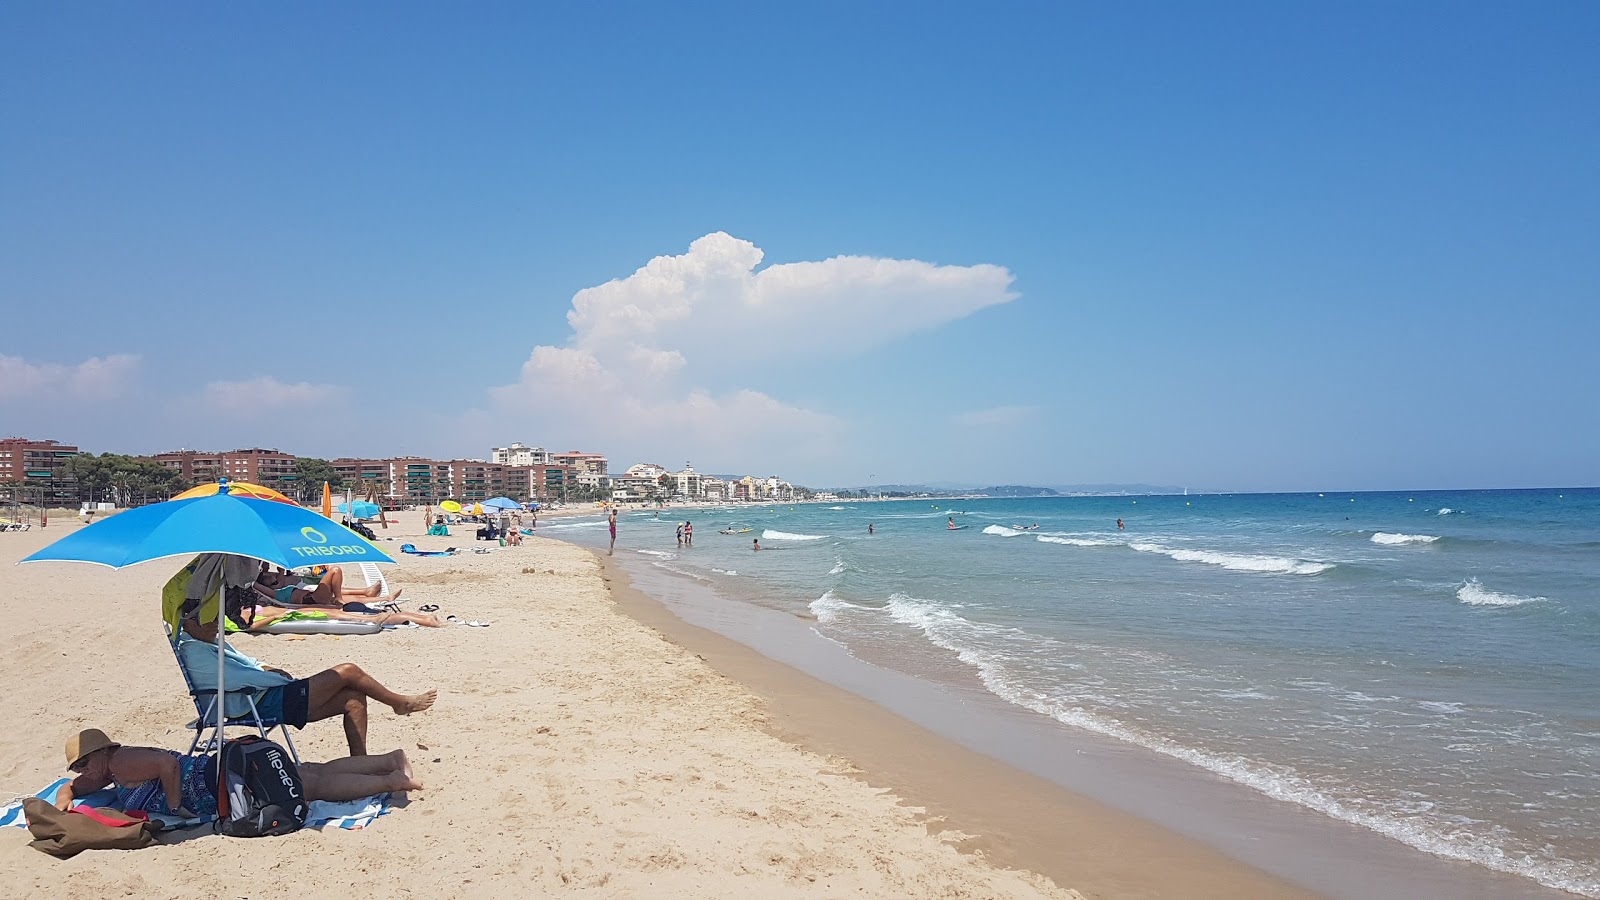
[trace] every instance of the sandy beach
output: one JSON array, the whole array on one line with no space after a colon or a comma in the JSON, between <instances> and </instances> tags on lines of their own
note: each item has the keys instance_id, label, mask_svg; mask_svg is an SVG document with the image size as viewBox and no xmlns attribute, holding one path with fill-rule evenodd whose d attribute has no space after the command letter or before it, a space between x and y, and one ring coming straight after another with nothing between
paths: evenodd
<instances>
[{"instance_id":1,"label":"sandy beach","mask_svg":"<svg viewBox=\"0 0 1600 900\"><path fill-rule=\"evenodd\" d=\"M389 576L410 601L491 626L404 630L362 637L238 636L239 650L301 676L351 660L397 691L440 690L436 708L404 719L375 706L368 735L372 752L405 749L425 786L365 831L307 830L279 839L231 840L192 830L142 852L93 852L62 862L31 849L21 829L0 835L0 873L9 884L68 897L189 895L222 880L249 896L481 896L496 890L624 897L1153 897L1298 896L1295 889L1209 850L958 748L862 701L674 619L588 551L559 541L529 539L523 547L444 558L403 557ZM0 536L0 589L14 601L0 656L7 685L0 713L10 725L0 743L0 772L7 796L30 793L63 773L62 741L83 727L100 727L122 742L183 749L193 711L159 629L158 589L177 564L153 563L119 572L88 566L12 563L78 525L55 522L46 530ZM294 735L303 759L320 761L346 753L337 722L319 722ZM415 540L420 547L474 544L465 525L446 538L420 539L415 525L390 528L380 536Z\"/></svg>"}]
</instances>

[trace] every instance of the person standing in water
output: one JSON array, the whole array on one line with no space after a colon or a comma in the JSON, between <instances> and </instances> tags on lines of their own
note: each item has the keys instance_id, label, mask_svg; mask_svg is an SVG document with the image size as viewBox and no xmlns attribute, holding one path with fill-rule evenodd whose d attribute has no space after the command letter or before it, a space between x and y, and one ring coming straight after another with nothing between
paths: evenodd
<instances>
[{"instance_id":1,"label":"person standing in water","mask_svg":"<svg viewBox=\"0 0 1600 900\"><path fill-rule=\"evenodd\" d=\"M692 528L692 522L685 521L684 526L684 541L686 546L692 546L693 533Z\"/></svg>"},{"instance_id":2,"label":"person standing in water","mask_svg":"<svg viewBox=\"0 0 1600 900\"><path fill-rule=\"evenodd\" d=\"M875 527L873 523L869 523L868 531L870 536L875 533Z\"/></svg>"},{"instance_id":3,"label":"person standing in water","mask_svg":"<svg viewBox=\"0 0 1600 900\"><path fill-rule=\"evenodd\" d=\"M607 555L614 555L614 551L617 534L617 512L614 507L609 511L608 521L610 536L610 547Z\"/></svg>"},{"instance_id":4,"label":"person standing in water","mask_svg":"<svg viewBox=\"0 0 1600 900\"><path fill-rule=\"evenodd\" d=\"M676 528L676 532L677 544L681 547L684 541L684 527L682 523L679 523Z\"/></svg>"},{"instance_id":5,"label":"person standing in water","mask_svg":"<svg viewBox=\"0 0 1600 900\"><path fill-rule=\"evenodd\" d=\"M1116 523L1119 530L1124 530L1125 528L1123 520L1124 519L1118 518Z\"/></svg>"},{"instance_id":6,"label":"person standing in water","mask_svg":"<svg viewBox=\"0 0 1600 900\"><path fill-rule=\"evenodd\" d=\"M753 540L753 551L760 551L761 549L758 537Z\"/></svg>"}]
</instances>

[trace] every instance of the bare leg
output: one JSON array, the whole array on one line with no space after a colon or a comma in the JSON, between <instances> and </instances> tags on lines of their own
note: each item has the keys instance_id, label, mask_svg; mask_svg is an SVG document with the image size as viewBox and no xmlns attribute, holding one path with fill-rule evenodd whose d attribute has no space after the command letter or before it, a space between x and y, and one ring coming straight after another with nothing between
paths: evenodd
<instances>
[{"instance_id":1,"label":"bare leg","mask_svg":"<svg viewBox=\"0 0 1600 900\"><path fill-rule=\"evenodd\" d=\"M299 769L307 800L346 801L392 791L421 790L423 785L402 771L393 769L381 774L372 774L345 772L330 768L330 764L303 764ZM383 757L367 757L371 759L383 759Z\"/></svg>"},{"instance_id":2,"label":"bare leg","mask_svg":"<svg viewBox=\"0 0 1600 900\"><path fill-rule=\"evenodd\" d=\"M345 690L353 691L364 697L369 697L391 707L399 716L426 710L433 705L437 692L431 691L416 695L399 694L385 687L354 663L342 663L317 674L310 679L310 705L313 709L320 708L321 702L329 700Z\"/></svg>"},{"instance_id":3,"label":"bare leg","mask_svg":"<svg viewBox=\"0 0 1600 900\"><path fill-rule=\"evenodd\" d=\"M403 750L396 750L386 754L376 755L350 756L316 764L322 772L343 774L384 775L400 771L410 777L409 761Z\"/></svg>"}]
</instances>

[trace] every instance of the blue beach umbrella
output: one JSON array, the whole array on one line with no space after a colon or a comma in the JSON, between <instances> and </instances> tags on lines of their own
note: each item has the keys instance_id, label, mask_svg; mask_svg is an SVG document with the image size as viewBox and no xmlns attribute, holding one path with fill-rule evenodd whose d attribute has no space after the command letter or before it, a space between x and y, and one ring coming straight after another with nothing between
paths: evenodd
<instances>
[{"instance_id":1,"label":"blue beach umbrella","mask_svg":"<svg viewBox=\"0 0 1600 900\"><path fill-rule=\"evenodd\" d=\"M505 497L498 497L483 501L481 505L486 509L510 510L515 509L522 509L521 505L515 501Z\"/></svg>"},{"instance_id":2,"label":"blue beach umbrella","mask_svg":"<svg viewBox=\"0 0 1600 900\"><path fill-rule=\"evenodd\" d=\"M171 501L128 510L80 529L22 559L20 563L55 562L83 562L119 569L155 560L209 553L230 554L260 560L288 569L318 563L395 563L392 559L356 533L312 511L279 502L229 494L223 478L215 495ZM217 608L218 698L226 692L224 677L224 606L220 597ZM216 728L218 748L223 744L224 704L218 701Z\"/></svg>"},{"instance_id":3,"label":"blue beach umbrella","mask_svg":"<svg viewBox=\"0 0 1600 900\"><path fill-rule=\"evenodd\" d=\"M364 519L379 515L380 509L376 504L366 501L355 501L341 504L336 508L340 512L358 519Z\"/></svg>"}]
</instances>

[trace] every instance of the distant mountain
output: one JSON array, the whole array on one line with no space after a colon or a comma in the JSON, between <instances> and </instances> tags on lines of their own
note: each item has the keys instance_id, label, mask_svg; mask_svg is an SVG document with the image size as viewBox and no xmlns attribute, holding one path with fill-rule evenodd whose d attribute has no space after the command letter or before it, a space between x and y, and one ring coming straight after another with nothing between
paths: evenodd
<instances>
[{"instance_id":1,"label":"distant mountain","mask_svg":"<svg viewBox=\"0 0 1600 900\"><path fill-rule=\"evenodd\" d=\"M1185 490L1181 487L1144 484L1082 484L1078 485L1053 485L1054 490L1063 494L1180 494Z\"/></svg>"},{"instance_id":2,"label":"distant mountain","mask_svg":"<svg viewBox=\"0 0 1600 900\"><path fill-rule=\"evenodd\" d=\"M1019 485L1003 485L982 488L972 492L983 496L994 497L1014 498L1023 497L1048 497L1059 496L1059 492L1049 487L1043 487Z\"/></svg>"}]
</instances>

